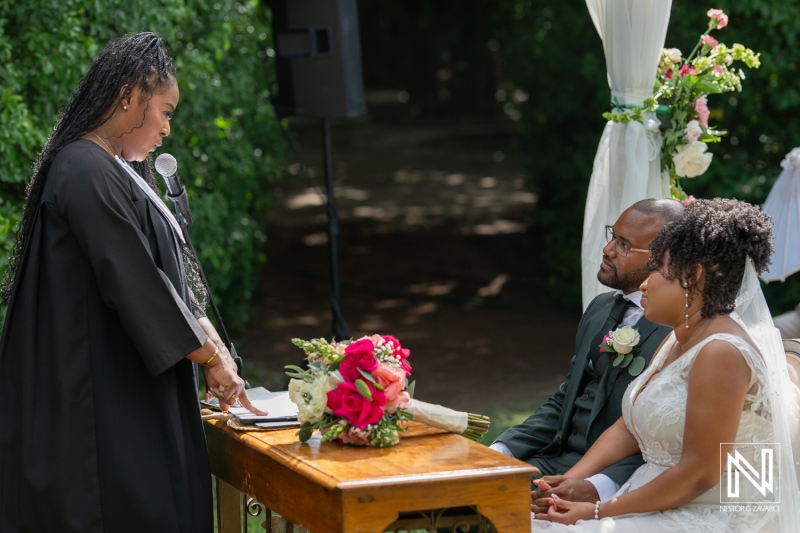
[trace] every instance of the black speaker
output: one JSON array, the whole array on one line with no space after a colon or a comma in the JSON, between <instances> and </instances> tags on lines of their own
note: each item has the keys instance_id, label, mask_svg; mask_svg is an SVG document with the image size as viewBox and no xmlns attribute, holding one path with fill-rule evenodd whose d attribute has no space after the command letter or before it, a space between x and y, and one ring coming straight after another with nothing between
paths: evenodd
<instances>
[{"instance_id":1,"label":"black speaker","mask_svg":"<svg viewBox=\"0 0 800 533\"><path fill-rule=\"evenodd\" d=\"M292 115L323 118L351 118L364 114L366 110L362 74L357 1L353 0L273 0L268 3L272 10L272 24L276 62L278 93L271 100L278 114L283 116Z\"/></svg>"}]
</instances>

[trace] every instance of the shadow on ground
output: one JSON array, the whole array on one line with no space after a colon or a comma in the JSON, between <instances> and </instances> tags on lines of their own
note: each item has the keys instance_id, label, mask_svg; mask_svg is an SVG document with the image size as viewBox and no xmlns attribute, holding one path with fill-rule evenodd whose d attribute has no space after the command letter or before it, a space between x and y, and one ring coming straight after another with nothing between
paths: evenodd
<instances>
[{"instance_id":1,"label":"shadow on ground","mask_svg":"<svg viewBox=\"0 0 800 533\"><path fill-rule=\"evenodd\" d=\"M564 377L573 349L578 313L557 314L548 303L535 237L527 232L527 219L535 207L535 197L524 189L524 164L513 122L398 125L362 120L333 125L337 202L342 222L340 256L342 309L352 337L374 333L393 334L410 350L418 398L460 409L491 413L515 421L552 393ZM303 354L289 342L293 337L308 338L328 335L332 327L327 285L328 249L322 198L303 174L300 164L292 166L293 175L275 191L279 199L266 218L268 241L261 285L254 297L254 308L241 351L247 361L252 381L273 389L285 387L282 365L299 363ZM302 147L299 158L305 161L311 177L322 181L319 126L308 120L292 124Z\"/></svg>"}]
</instances>

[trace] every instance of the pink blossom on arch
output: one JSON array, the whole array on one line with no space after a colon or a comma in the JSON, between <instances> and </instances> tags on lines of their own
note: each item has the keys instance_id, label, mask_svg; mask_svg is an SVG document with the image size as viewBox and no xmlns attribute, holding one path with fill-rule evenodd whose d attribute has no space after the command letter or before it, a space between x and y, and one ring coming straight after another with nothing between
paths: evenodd
<instances>
[{"instance_id":1,"label":"pink blossom on arch","mask_svg":"<svg viewBox=\"0 0 800 533\"><path fill-rule=\"evenodd\" d=\"M694 108L698 113L698 121L704 128L708 128L708 122L710 114L707 104L707 96L701 96L696 100L694 104Z\"/></svg>"},{"instance_id":2,"label":"pink blossom on arch","mask_svg":"<svg viewBox=\"0 0 800 533\"><path fill-rule=\"evenodd\" d=\"M702 44L710 46L711 49L716 49L719 44L719 42L713 37L707 34L705 35L704 35L702 40Z\"/></svg>"},{"instance_id":3,"label":"pink blossom on arch","mask_svg":"<svg viewBox=\"0 0 800 533\"><path fill-rule=\"evenodd\" d=\"M716 29L722 29L728 25L728 16L720 9L710 9L707 13L708 17L717 22Z\"/></svg>"}]
</instances>

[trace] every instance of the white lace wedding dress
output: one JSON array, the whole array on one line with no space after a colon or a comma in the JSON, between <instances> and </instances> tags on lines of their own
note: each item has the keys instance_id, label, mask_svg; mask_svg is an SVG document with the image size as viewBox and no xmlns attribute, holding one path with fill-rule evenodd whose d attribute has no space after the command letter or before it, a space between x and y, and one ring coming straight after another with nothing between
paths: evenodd
<instances>
[{"instance_id":1,"label":"white lace wedding dress","mask_svg":"<svg viewBox=\"0 0 800 533\"><path fill-rule=\"evenodd\" d=\"M622 413L626 426L635 437L642 451L645 462L617 492L617 496L627 493L651 481L667 469L676 465L681 457L688 390L688 376L698 353L704 345L715 339L725 340L738 349L752 370L750 386L741 418L734 449L739 451L746 460L760 471L760 449L747 443L774 443L769 394L765 386L767 373L764 362L756 350L740 338L729 334L716 334L709 337L668 366L662 367L675 338L672 333L649 367L631 383L624 396ZM720 484L680 508L667 511L627 515L597 520L578 521L576 525L566 526L546 521L532 520L532 530L540 530L578 532L624 532L639 533L648 532L751 532L777 530L777 513L720 510ZM762 496L747 481L742 480L740 487L743 492L749 487L756 495L741 501L758 501ZM650 377L656 372L660 373L644 387ZM727 478L723 475L721 483Z\"/></svg>"}]
</instances>

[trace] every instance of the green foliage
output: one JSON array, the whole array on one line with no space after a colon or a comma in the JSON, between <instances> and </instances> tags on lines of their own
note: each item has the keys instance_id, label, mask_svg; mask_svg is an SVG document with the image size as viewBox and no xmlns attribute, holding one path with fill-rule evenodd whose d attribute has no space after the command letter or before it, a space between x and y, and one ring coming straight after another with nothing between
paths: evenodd
<instances>
[{"instance_id":1,"label":"green foliage","mask_svg":"<svg viewBox=\"0 0 800 533\"><path fill-rule=\"evenodd\" d=\"M260 251L265 239L255 218L272 202L267 185L278 179L288 151L268 98L276 83L268 53L271 44L270 13L258 0L156 0L40 0L21 2L0 0L0 238L0 254L3 266L13 243L13 236L24 201L24 189L32 171L32 165L54 125L58 111L106 42L122 34L147 30L160 34L169 46L178 72L181 100L164 148L179 160L179 171L189 192L195 224L190 232L213 292L230 329L240 328L247 315L249 298L258 282L259 265L266 260Z\"/></svg>"},{"instance_id":2,"label":"green foliage","mask_svg":"<svg viewBox=\"0 0 800 533\"><path fill-rule=\"evenodd\" d=\"M604 123L602 113L609 111L610 92L607 83L603 48L584 3L557 2L550 0L505 0L499 3L494 22L507 65L509 77L531 97L520 108L532 160L528 173L528 187L539 196L539 203L532 217L532 225L544 238L543 260L550 271L548 283L560 300L575 308L580 301L580 249L583 212L593 159ZM730 197L762 204L780 171L780 161L794 147L800 145L800 116L795 112L800 106L797 51L800 38L800 4L778 0L724 0L706 5L688 0L674 0L665 46L688 51L697 42L697 28L707 25L706 11L711 7L723 9L730 17L730 26L714 33L718 39L730 43L743 43L762 55L759 70L745 69L747 77L743 92L708 96L712 124L729 131L723 141L708 147L715 157L707 173L682 183L687 193L699 197ZM794 276L784 284L772 284L765 289L774 313L800 302L800 277Z\"/></svg>"}]
</instances>

